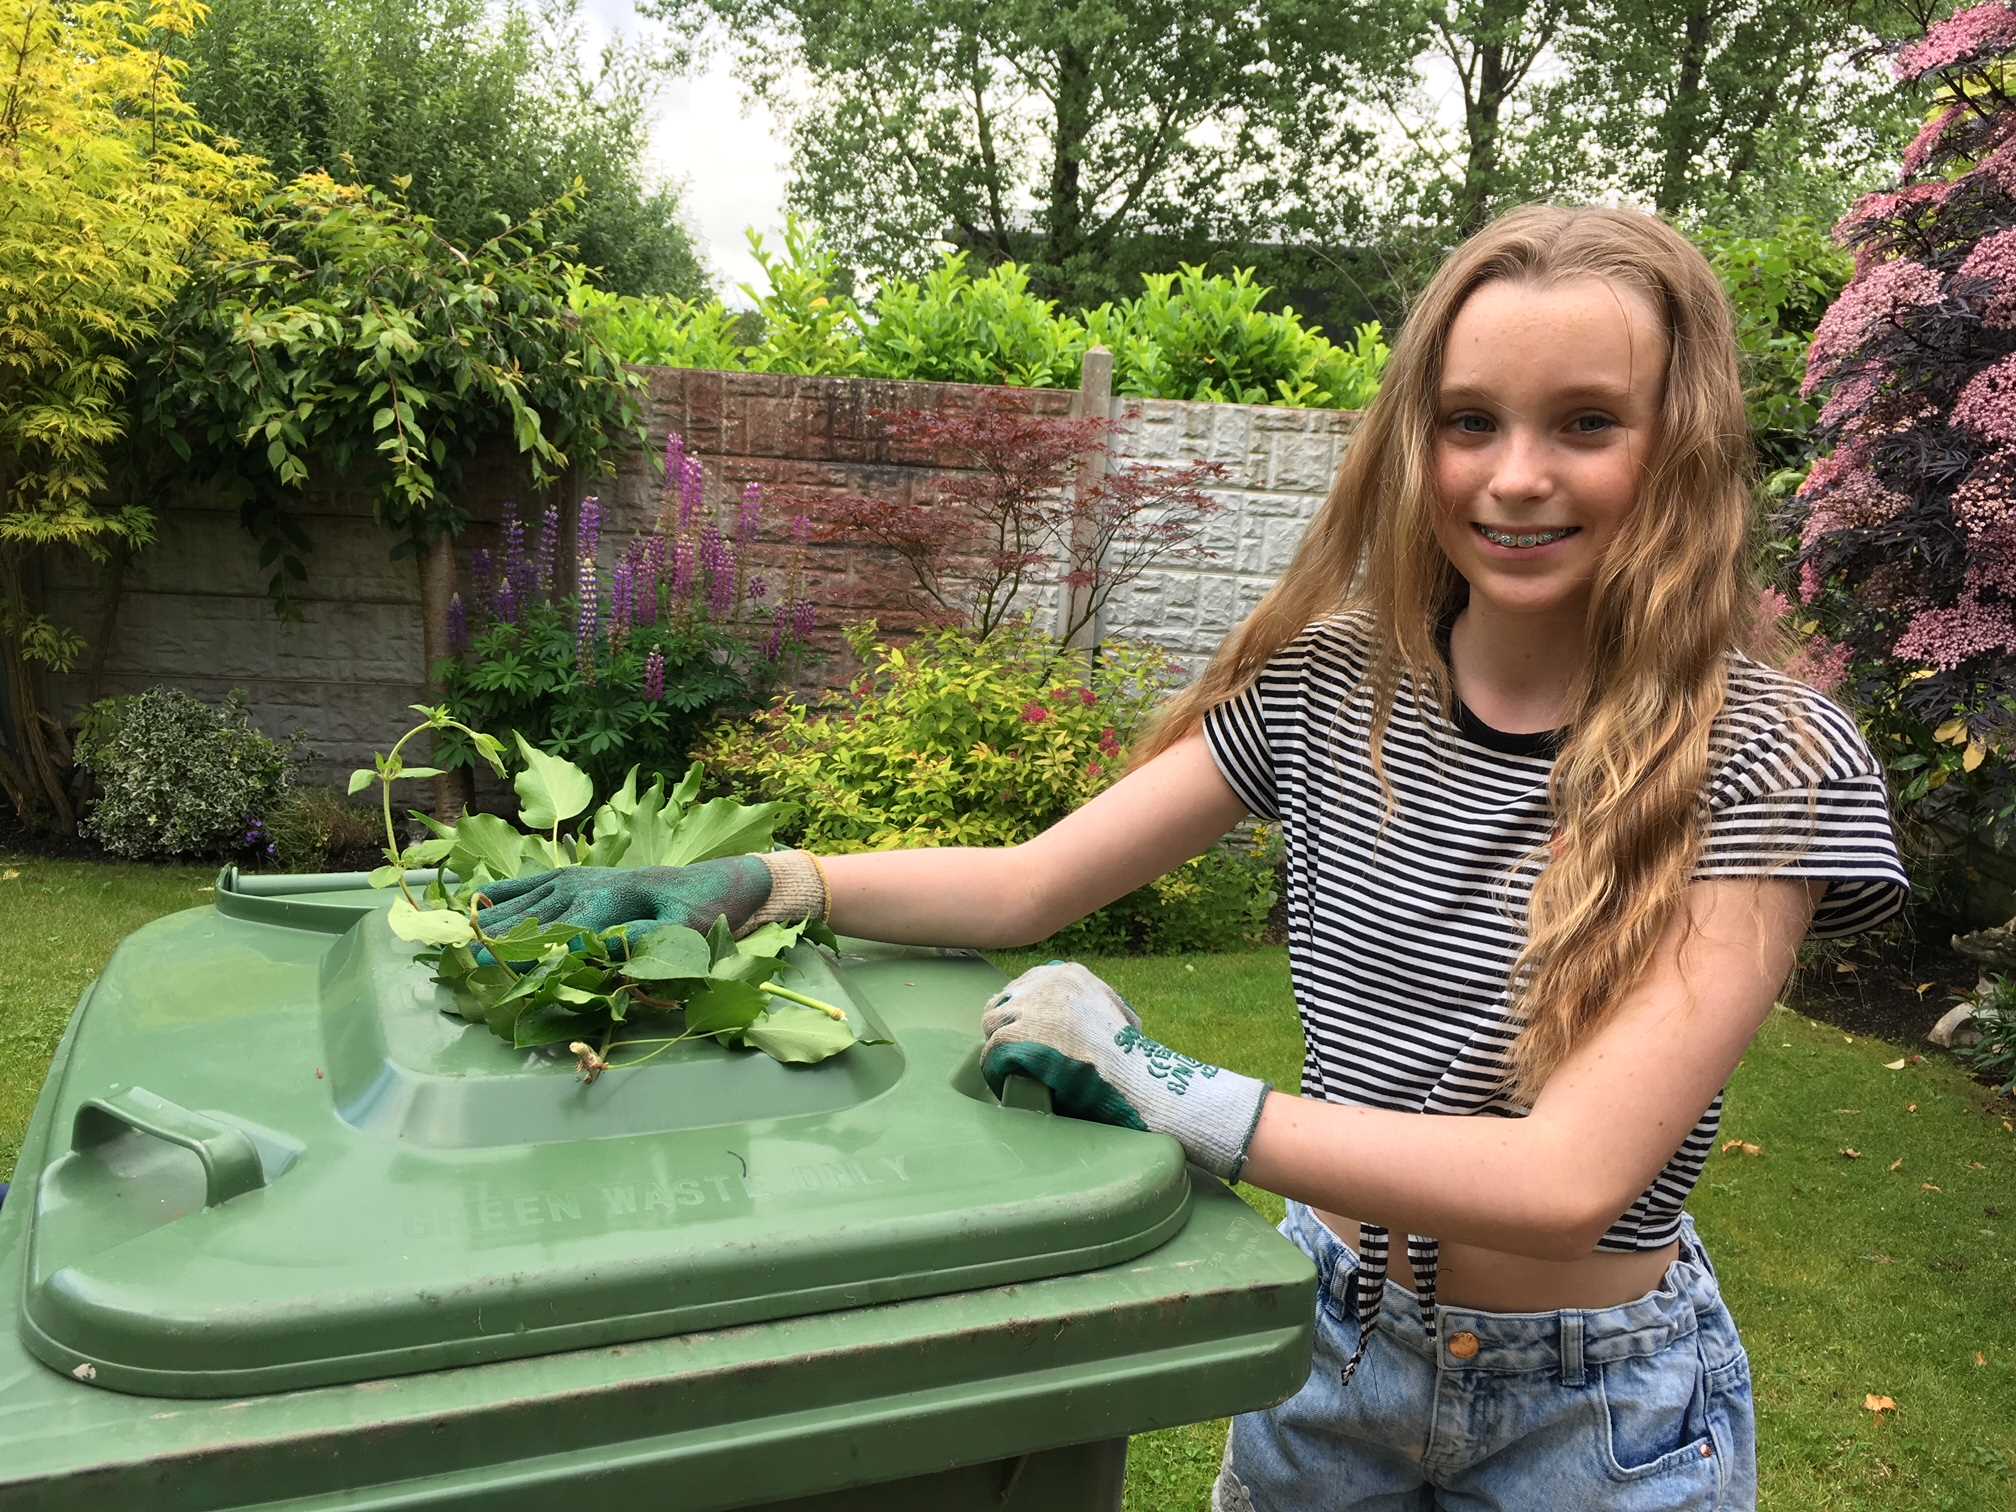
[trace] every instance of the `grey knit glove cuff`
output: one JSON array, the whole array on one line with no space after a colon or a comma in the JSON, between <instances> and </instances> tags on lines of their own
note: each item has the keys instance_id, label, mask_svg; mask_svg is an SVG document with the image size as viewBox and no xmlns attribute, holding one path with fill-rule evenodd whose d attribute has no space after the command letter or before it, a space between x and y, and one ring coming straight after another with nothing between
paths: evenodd
<instances>
[{"instance_id":1,"label":"grey knit glove cuff","mask_svg":"<svg viewBox=\"0 0 2016 1512\"><path fill-rule=\"evenodd\" d=\"M770 895L737 933L738 938L765 923L794 923L804 919L825 920L829 914L830 896L823 870L813 855L803 850L760 852L757 857L771 874Z\"/></svg>"}]
</instances>

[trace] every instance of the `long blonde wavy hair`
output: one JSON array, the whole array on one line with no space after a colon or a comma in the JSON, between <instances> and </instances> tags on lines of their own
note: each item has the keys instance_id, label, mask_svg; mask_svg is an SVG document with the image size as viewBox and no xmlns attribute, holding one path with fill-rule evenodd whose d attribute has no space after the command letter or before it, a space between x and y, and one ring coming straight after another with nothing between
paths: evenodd
<instances>
[{"instance_id":1,"label":"long blonde wavy hair","mask_svg":"<svg viewBox=\"0 0 2016 1512\"><path fill-rule=\"evenodd\" d=\"M1473 290L1494 279L1543 286L1588 277L1640 292L1661 317L1668 344L1660 419L1635 503L1597 567L1586 618L1591 655L1565 705L1566 735L1550 776L1551 803L1565 844L1541 867L1531 895L1527 944L1512 973L1515 1014L1524 1021L1510 1055L1510 1095L1529 1102L1575 1045L1610 1016L1674 918L1701 850L1711 725L1724 706L1730 650L1764 650L1748 546L1753 465L1729 301L1705 258L1663 221L1634 211L1532 205L1509 212L1457 248L1420 295L1393 350L1379 394L1360 420L1331 489L1284 576L1218 650L1200 679L1166 704L1131 756L1137 766L1195 730L1206 713L1249 687L1275 652L1316 619L1347 610L1369 615L1374 650L1364 679L1373 697L1370 761L1391 806L1394 797L1380 758L1402 676L1450 713L1454 686L1436 631L1466 587L1436 542L1433 448L1443 356L1453 319Z\"/></svg>"}]
</instances>

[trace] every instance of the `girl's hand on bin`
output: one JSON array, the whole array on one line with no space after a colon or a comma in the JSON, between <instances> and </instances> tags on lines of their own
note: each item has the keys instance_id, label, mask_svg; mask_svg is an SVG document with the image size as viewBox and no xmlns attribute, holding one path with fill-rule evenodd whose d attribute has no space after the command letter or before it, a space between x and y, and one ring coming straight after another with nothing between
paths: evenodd
<instances>
[{"instance_id":1,"label":"girl's hand on bin","mask_svg":"<svg viewBox=\"0 0 2016 1512\"><path fill-rule=\"evenodd\" d=\"M1180 1054L1141 1033L1141 1020L1115 990L1079 963L1052 962L1023 973L984 1005L982 1075L997 1096L1009 1075L1025 1075L1049 1087L1055 1110L1070 1116L1175 1137L1191 1160L1229 1182L1237 1179L1270 1084Z\"/></svg>"}]
</instances>

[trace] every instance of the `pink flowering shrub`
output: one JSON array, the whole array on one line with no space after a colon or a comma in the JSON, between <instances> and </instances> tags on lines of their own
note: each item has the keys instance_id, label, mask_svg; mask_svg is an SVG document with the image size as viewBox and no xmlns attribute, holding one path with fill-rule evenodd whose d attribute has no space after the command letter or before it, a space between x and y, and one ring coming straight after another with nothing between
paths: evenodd
<instances>
[{"instance_id":1,"label":"pink flowering shrub","mask_svg":"<svg viewBox=\"0 0 2016 1512\"><path fill-rule=\"evenodd\" d=\"M1972 827L2016 833L2016 798L2010 756L2016 749L2016 102L2004 84L2016 45L2016 4L1993 0L1943 21L1895 53L1894 72L1908 84L1932 84L1934 113L1904 156L1899 185L1864 197L1835 225L1835 239L1855 255L1856 274L1815 331L1803 392L1825 398L1814 436L1823 453L1793 500L1798 591L1838 645L1808 644L1809 673L1848 678L1902 780L1903 800L1927 799Z\"/></svg>"}]
</instances>

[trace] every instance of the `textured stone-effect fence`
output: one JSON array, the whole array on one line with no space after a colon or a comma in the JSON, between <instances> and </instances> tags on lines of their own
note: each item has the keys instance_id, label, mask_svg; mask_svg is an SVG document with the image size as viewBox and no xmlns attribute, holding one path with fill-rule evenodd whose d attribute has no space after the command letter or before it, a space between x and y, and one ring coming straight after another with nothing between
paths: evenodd
<instances>
[{"instance_id":1,"label":"textured stone-effect fence","mask_svg":"<svg viewBox=\"0 0 2016 1512\"><path fill-rule=\"evenodd\" d=\"M241 687L269 733L303 730L312 767L326 777L367 761L424 693L418 571L410 559L395 560L363 497L339 493L310 500L299 514L315 541L299 624L274 618L254 544L231 507L176 506L163 512L158 542L119 573L77 568L53 582L51 609L94 642L85 665L54 683L58 706L72 714L91 698L166 683L214 700ZM1155 640L1196 668L1281 573L1327 488L1356 417L1352 413L1109 398L1092 391L1013 391L1043 413L1107 413L1124 423L1114 465L1179 466L1205 458L1228 469L1213 494L1223 508L1204 528L1213 558L1200 565L1152 571L1110 601L1098 633ZM892 409L947 410L975 404L993 391L969 386L652 369L647 410L654 450L676 429L707 466L709 499L727 510L751 481L770 497L810 502L844 492L924 498L958 459L892 452L873 417ZM854 669L838 634L840 624L872 616L898 635L918 621L904 609L908 570L888 551L834 544L809 550L805 587L821 618L815 639L826 660L810 667L801 691L845 681ZM594 488L604 503L604 559L657 519L661 484L649 453L636 453ZM496 545L497 521L512 484L501 471L476 490L463 550ZM771 508L754 554L757 570L777 582L789 557L787 509ZM1051 617L1060 607L1054 589L1031 603ZM519 494L528 515L546 502ZM569 502L562 562L573 537Z\"/></svg>"}]
</instances>

